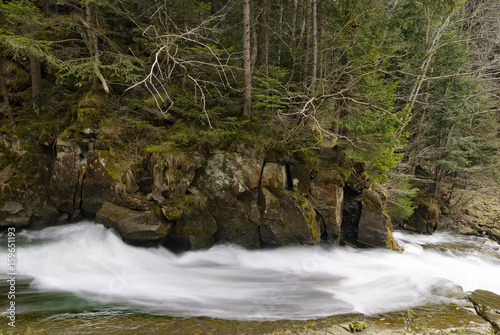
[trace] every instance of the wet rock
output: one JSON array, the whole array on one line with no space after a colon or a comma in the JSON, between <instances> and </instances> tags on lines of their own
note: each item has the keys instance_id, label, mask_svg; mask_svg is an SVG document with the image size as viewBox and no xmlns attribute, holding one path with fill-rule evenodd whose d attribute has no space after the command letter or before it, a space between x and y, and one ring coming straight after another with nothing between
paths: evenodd
<instances>
[{"instance_id":1,"label":"wet rock","mask_svg":"<svg viewBox=\"0 0 500 335\"><path fill-rule=\"evenodd\" d=\"M217 151L207 159L207 161L197 179L193 181L192 188L201 194L206 198L206 207L217 225L216 241L233 243L250 248L256 248L260 247L259 229L252 211L256 204L258 197L258 190L260 174L262 170L263 159L259 157L247 157L238 153Z\"/></svg>"},{"instance_id":2,"label":"wet rock","mask_svg":"<svg viewBox=\"0 0 500 335\"><path fill-rule=\"evenodd\" d=\"M233 194L232 195L226 191L217 193L209 197L207 204L208 210L217 223L218 229L216 237L217 241L232 243L248 248L260 248L260 241L258 227L250 218L249 208L248 205L241 201Z\"/></svg>"},{"instance_id":3,"label":"wet rock","mask_svg":"<svg viewBox=\"0 0 500 335\"><path fill-rule=\"evenodd\" d=\"M1 206L0 211L5 214L16 214L24 210L24 209L23 205L16 201L7 201Z\"/></svg>"},{"instance_id":4,"label":"wet rock","mask_svg":"<svg viewBox=\"0 0 500 335\"><path fill-rule=\"evenodd\" d=\"M458 232L463 235L475 235L476 233L476 232L473 228L466 226L462 227L461 227Z\"/></svg>"},{"instance_id":5,"label":"wet rock","mask_svg":"<svg viewBox=\"0 0 500 335\"><path fill-rule=\"evenodd\" d=\"M500 242L500 231L498 229L494 228L492 228L490 232L490 235L499 242Z\"/></svg>"},{"instance_id":6,"label":"wet rock","mask_svg":"<svg viewBox=\"0 0 500 335\"><path fill-rule=\"evenodd\" d=\"M157 217L151 211L143 211L143 212L132 210L106 202L105 202L97 213L95 222L103 224L106 227L110 227L116 229L124 241L135 243L146 242L152 241L161 243L165 238L171 229L172 223Z\"/></svg>"},{"instance_id":7,"label":"wet rock","mask_svg":"<svg viewBox=\"0 0 500 335\"><path fill-rule=\"evenodd\" d=\"M303 196L308 196L311 191L311 169L304 166L292 164L289 167L291 180L288 182L289 186L293 187L293 189Z\"/></svg>"},{"instance_id":8,"label":"wet rock","mask_svg":"<svg viewBox=\"0 0 500 335\"><path fill-rule=\"evenodd\" d=\"M56 222L61 213L53 205L46 203L39 207L34 209L30 218L30 227L36 228L40 228L56 224Z\"/></svg>"},{"instance_id":9,"label":"wet rock","mask_svg":"<svg viewBox=\"0 0 500 335\"><path fill-rule=\"evenodd\" d=\"M362 203L361 215L358 226L358 234L357 241L365 245L377 247L388 247L392 249L397 249L398 247L392 236L392 225L390 219L383 209L382 202L377 193L368 189L363 190L361 203Z\"/></svg>"},{"instance_id":10,"label":"wet rock","mask_svg":"<svg viewBox=\"0 0 500 335\"><path fill-rule=\"evenodd\" d=\"M418 232L427 233L433 233L437 229L440 213L440 209L435 203L425 200L421 198L417 198L415 202L417 206L412 215L407 221L404 226L407 229L413 230Z\"/></svg>"},{"instance_id":11,"label":"wet rock","mask_svg":"<svg viewBox=\"0 0 500 335\"><path fill-rule=\"evenodd\" d=\"M168 236L165 245L171 249L176 250L192 250L209 248L215 244L215 235L218 229L216 221L206 209L193 209L188 212L183 213L180 219L176 222Z\"/></svg>"},{"instance_id":12,"label":"wet rock","mask_svg":"<svg viewBox=\"0 0 500 335\"><path fill-rule=\"evenodd\" d=\"M484 290L475 290L469 297L470 301L472 302L477 313L486 321L490 323L494 330L496 334L500 334L500 296L492 292Z\"/></svg>"},{"instance_id":13,"label":"wet rock","mask_svg":"<svg viewBox=\"0 0 500 335\"><path fill-rule=\"evenodd\" d=\"M270 163L266 162L263 169L261 177L261 187L268 186L274 188L286 188L286 169L285 165L280 164L276 163Z\"/></svg>"},{"instance_id":14,"label":"wet rock","mask_svg":"<svg viewBox=\"0 0 500 335\"><path fill-rule=\"evenodd\" d=\"M318 244L321 234L321 228L320 224L317 220L315 210L307 199L297 194L292 193L282 189L276 189L267 187L262 189L263 203L261 226L261 237L263 242L274 245L295 244Z\"/></svg>"},{"instance_id":15,"label":"wet rock","mask_svg":"<svg viewBox=\"0 0 500 335\"><path fill-rule=\"evenodd\" d=\"M16 227L27 226L29 223L30 216L27 212L22 204L16 201L7 201L1 205L0 210L0 217L2 218L0 221L0 226L12 226Z\"/></svg>"},{"instance_id":16,"label":"wet rock","mask_svg":"<svg viewBox=\"0 0 500 335\"><path fill-rule=\"evenodd\" d=\"M334 241L337 241L341 234L342 212L342 205L344 197L344 190L340 185L313 180L310 186L310 198L313 205L320 215L324 223L324 229L330 239Z\"/></svg>"},{"instance_id":17,"label":"wet rock","mask_svg":"<svg viewBox=\"0 0 500 335\"><path fill-rule=\"evenodd\" d=\"M194 184L199 189L213 194L219 192L229 192L235 195L258 187L264 159L260 157L247 157L237 153L217 151L210 156L202 170L202 174ZM277 172L269 167L266 180L277 180L275 173Z\"/></svg>"},{"instance_id":18,"label":"wet rock","mask_svg":"<svg viewBox=\"0 0 500 335\"><path fill-rule=\"evenodd\" d=\"M445 279L441 279L432 287L431 291L433 295L454 299L466 299L466 295L462 287L451 281Z\"/></svg>"},{"instance_id":19,"label":"wet rock","mask_svg":"<svg viewBox=\"0 0 500 335\"><path fill-rule=\"evenodd\" d=\"M98 152L96 151L89 154L85 171L85 177L82 181L81 207L86 215L91 215L97 213L105 202L112 201L116 193L114 181L100 160Z\"/></svg>"},{"instance_id":20,"label":"wet rock","mask_svg":"<svg viewBox=\"0 0 500 335\"><path fill-rule=\"evenodd\" d=\"M49 189L51 199L59 211L72 215L79 204L75 204L75 198L81 174L81 169L75 157L76 153L71 153L66 151L64 152L59 152L55 162L53 172L50 180Z\"/></svg>"},{"instance_id":21,"label":"wet rock","mask_svg":"<svg viewBox=\"0 0 500 335\"><path fill-rule=\"evenodd\" d=\"M58 225L62 225L67 224L70 220L70 215L66 213L63 213L59 215L55 222L57 226Z\"/></svg>"}]
</instances>

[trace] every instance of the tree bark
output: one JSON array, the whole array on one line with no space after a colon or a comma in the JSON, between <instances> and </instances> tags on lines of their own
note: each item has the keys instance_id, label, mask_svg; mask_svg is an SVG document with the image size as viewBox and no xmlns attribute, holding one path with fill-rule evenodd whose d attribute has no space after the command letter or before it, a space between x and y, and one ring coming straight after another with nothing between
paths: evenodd
<instances>
[{"instance_id":1,"label":"tree bark","mask_svg":"<svg viewBox=\"0 0 500 335\"><path fill-rule=\"evenodd\" d=\"M107 95L110 91L106 80L100 71L99 67L100 61L99 53L98 40L94 30L92 26L92 18L91 1L87 0L85 4L86 8L86 13L87 17L86 24L88 38L90 46L94 61L93 62L94 77L93 78L93 90L96 90L98 85L98 80L100 80L103 88Z\"/></svg>"},{"instance_id":2,"label":"tree bark","mask_svg":"<svg viewBox=\"0 0 500 335\"><path fill-rule=\"evenodd\" d=\"M251 46L250 39L251 41L250 12L250 0L243 0L243 57L244 79L244 101L243 116L247 118L251 118L251 104L252 94L251 90L252 86L251 79Z\"/></svg>"},{"instance_id":3,"label":"tree bark","mask_svg":"<svg viewBox=\"0 0 500 335\"><path fill-rule=\"evenodd\" d=\"M43 90L42 85L42 78L40 62L36 56L31 53L29 57L30 61L30 70L32 89L33 108L36 114L39 114L42 102L41 102Z\"/></svg>"},{"instance_id":4,"label":"tree bark","mask_svg":"<svg viewBox=\"0 0 500 335\"><path fill-rule=\"evenodd\" d=\"M313 95L316 88L317 75L318 57L318 39L317 16L317 0L311 0L312 14L312 67L312 71L311 90Z\"/></svg>"},{"instance_id":5,"label":"tree bark","mask_svg":"<svg viewBox=\"0 0 500 335\"><path fill-rule=\"evenodd\" d=\"M7 89L6 84L4 69L4 65L3 58L0 58L0 86L2 93L4 101L4 108L10 124L13 130L15 129L15 121L13 115L12 109L10 103Z\"/></svg>"},{"instance_id":6,"label":"tree bark","mask_svg":"<svg viewBox=\"0 0 500 335\"><path fill-rule=\"evenodd\" d=\"M269 30L269 25L271 10L271 0L260 0L259 10L260 14L259 15L258 35L259 35L258 39L259 43L257 43L258 52L257 53L257 64L263 68L267 74L269 67L269 45L270 41Z\"/></svg>"}]
</instances>

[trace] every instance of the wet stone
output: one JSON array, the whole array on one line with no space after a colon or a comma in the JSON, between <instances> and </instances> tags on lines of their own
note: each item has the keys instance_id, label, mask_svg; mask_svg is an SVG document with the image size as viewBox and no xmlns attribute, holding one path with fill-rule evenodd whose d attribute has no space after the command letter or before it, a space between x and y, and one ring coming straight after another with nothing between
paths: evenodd
<instances>
[{"instance_id":1,"label":"wet stone","mask_svg":"<svg viewBox=\"0 0 500 335\"><path fill-rule=\"evenodd\" d=\"M470 296L469 298L473 304L476 311L483 319L490 323L494 330L496 334L500 334L500 296L492 292L484 290L475 290Z\"/></svg>"}]
</instances>

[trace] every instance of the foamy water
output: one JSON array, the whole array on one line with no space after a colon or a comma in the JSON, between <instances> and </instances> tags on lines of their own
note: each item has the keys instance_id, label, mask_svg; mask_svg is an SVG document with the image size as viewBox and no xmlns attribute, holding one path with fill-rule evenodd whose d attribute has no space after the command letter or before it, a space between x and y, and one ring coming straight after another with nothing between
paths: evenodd
<instances>
[{"instance_id":1,"label":"foamy water","mask_svg":"<svg viewBox=\"0 0 500 335\"><path fill-rule=\"evenodd\" d=\"M33 277L32 287L44 292L69 292L100 304L123 304L138 311L155 312L175 316L206 316L230 319L307 319L345 313L374 314L456 299L456 284L466 291L484 289L500 294L500 256L498 244L479 238L460 237L447 234L437 234L430 236L410 235L398 232L394 235L407 251L402 254L383 249L355 249L347 247L331 247L327 248L307 246L285 247L272 250L246 250L232 245L220 245L207 250L175 254L163 248L143 248L127 245L113 232L89 221L60 227L51 227L38 231L26 231L17 233L17 270L19 275ZM474 250L454 252L424 246L448 243L468 244L478 250L487 250L487 256ZM0 257L0 273L7 273L7 253L3 244Z\"/></svg>"}]
</instances>

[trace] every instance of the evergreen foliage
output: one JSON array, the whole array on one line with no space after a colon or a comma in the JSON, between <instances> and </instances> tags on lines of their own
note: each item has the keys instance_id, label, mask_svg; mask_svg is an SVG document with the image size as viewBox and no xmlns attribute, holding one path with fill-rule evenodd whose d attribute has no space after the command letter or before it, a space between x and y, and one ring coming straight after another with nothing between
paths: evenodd
<instances>
[{"instance_id":1,"label":"evergreen foliage","mask_svg":"<svg viewBox=\"0 0 500 335\"><path fill-rule=\"evenodd\" d=\"M5 133L15 131L6 124L16 119L18 133L31 133L34 138L55 139L59 136L78 136L82 129L100 126L100 137L137 157L155 151L200 150L248 146L275 153L284 161L302 160L317 170L326 165L354 166L372 182L382 183L387 190L390 216L405 218L411 215L416 190L407 183L417 168L426 170L437 200L445 193L449 202L454 188L464 186L472 173L497 171L499 142L498 89L498 63L484 65L489 57L478 59L479 49L489 50L491 60L500 43L496 38L478 39L478 30L492 23L472 13L495 13L496 7L480 0L348 0L318 2L310 0L268 2L251 0L251 71L252 119L242 119L244 96L242 1L163 0L62 0L57 1L4 1L0 3L1 78L4 116L0 129ZM31 108L29 74L33 77L28 62L33 55L40 61L44 91L43 112L35 118ZM327 165L322 162L325 150L333 152Z\"/></svg>"}]
</instances>

